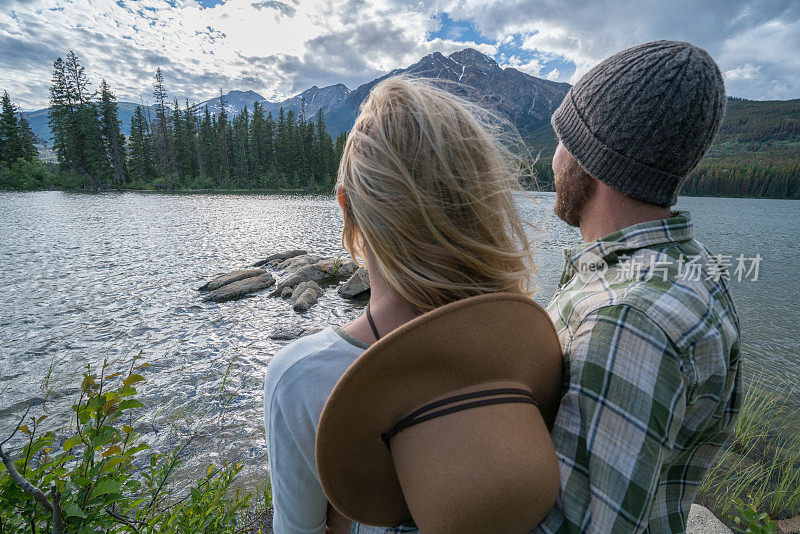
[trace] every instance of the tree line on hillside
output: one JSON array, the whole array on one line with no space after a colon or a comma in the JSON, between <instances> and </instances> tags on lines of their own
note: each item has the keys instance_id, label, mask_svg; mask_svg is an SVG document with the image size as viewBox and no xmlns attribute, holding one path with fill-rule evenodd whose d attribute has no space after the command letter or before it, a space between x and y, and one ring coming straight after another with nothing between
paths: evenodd
<instances>
[{"instance_id":1,"label":"tree line on hillside","mask_svg":"<svg viewBox=\"0 0 800 534\"><path fill-rule=\"evenodd\" d=\"M771 101L752 101L731 97L727 102L724 122L721 126L717 139L717 143L727 143L731 142L746 143L755 143L785 141L800 141L800 99L779 102Z\"/></svg>"},{"instance_id":2,"label":"tree line on hillside","mask_svg":"<svg viewBox=\"0 0 800 534\"><path fill-rule=\"evenodd\" d=\"M767 198L800 199L800 159L791 159L768 161L759 161L755 158L750 161L706 158L690 173L680 191L680 195L696 196ZM539 160L533 166L536 178L529 183L531 189L543 191L554 191L554 177L550 161Z\"/></svg>"},{"instance_id":3,"label":"tree line on hillside","mask_svg":"<svg viewBox=\"0 0 800 534\"><path fill-rule=\"evenodd\" d=\"M769 159L761 160L755 157L750 159L735 158L704 159L692 172L681 190L681 194L692 196L711 196L800 199L800 158L790 158L773 160Z\"/></svg>"}]
</instances>

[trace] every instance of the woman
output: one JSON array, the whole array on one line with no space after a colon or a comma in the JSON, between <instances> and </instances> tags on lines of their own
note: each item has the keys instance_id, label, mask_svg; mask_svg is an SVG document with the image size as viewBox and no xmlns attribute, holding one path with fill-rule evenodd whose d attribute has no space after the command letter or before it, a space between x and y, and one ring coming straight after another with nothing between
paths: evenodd
<instances>
[{"instance_id":1,"label":"woman","mask_svg":"<svg viewBox=\"0 0 800 534\"><path fill-rule=\"evenodd\" d=\"M296 341L278 352L268 366L265 388L265 420L273 493L275 534L346 532L350 524L329 507L316 474L314 445L318 421L327 397L348 366L373 342L420 314L469 296L503 291L528 294L528 283L534 271L529 243L511 192L518 187L522 167L502 139L504 125L497 117L423 80L395 76L374 86L348 137L340 165L336 193L344 218L343 245L353 258L366 261L372 293L364 314L343 327L331 327ZM353 524L353 531L365 532L367 528Z\"/></svg>"}]
</instances>

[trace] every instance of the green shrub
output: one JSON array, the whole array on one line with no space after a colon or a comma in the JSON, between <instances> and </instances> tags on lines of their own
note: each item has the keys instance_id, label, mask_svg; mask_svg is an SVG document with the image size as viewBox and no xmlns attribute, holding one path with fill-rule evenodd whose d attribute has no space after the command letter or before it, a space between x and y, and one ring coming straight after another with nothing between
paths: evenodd
<instances>
[{"instance_id":1,"label":"green shrub","mask_svg":"<svg viewBox=\"0 0 800 534\"><path fill-rule=\"evenodd\" d=\"M729 516L735 523L738 531L744 534L775 534L777 531L777 524L769 518L766 512L758 512L760 505L750 494L749 499L749 503L746 504L739 498L733 500L733 505L737 508L738 516Z\"/></svg>"},{"instance_id":2,"label":"green shrub","mask_svg":"<svg viewBox=\"0 0 800 534\"><path fill-rule=\"evenodd\" d=\"M54 183L54 177L39 159L28 160L23 158L19 158L14 162L10 164L4 162L0 163L0 189L13 190L34 190L46 188Z\"/></svg>"},{"instance_id":3,"label":"green shrub","mask_svg":"<svg viewBox=\"0 0 800 534\"><path fill-rule=\"evenodd\" d=\"M136 384L145 380L140 373L147 365L134 358L127 372L106 374L109 366L105 361L98 375L89 368L84 374L77 403L72 406L74 421L67 436L57 436L52 432L40 432L39 428L46 415L21 421L12 434L19 432L25 436L25 444L13 457L2 449L9 438L0 444L0 451L4 464L0 466L0 533L10 533L57 530L58 518L63 518L64 532L75 533L104 532L169 533L232 533L241 529L252 494L242 494L235 486L236 477L241 469L241 464L210 466L184 497L176 500L172 491L172 484L183 461L182 447L164 455L146 452L150 449L135 429L138 411L143 406L136 398ZM39 499L22 489L22 484L12 476L10 466L43 494ZM146 467L137 470L136 463Z\"/></svg>"}]
</instances>

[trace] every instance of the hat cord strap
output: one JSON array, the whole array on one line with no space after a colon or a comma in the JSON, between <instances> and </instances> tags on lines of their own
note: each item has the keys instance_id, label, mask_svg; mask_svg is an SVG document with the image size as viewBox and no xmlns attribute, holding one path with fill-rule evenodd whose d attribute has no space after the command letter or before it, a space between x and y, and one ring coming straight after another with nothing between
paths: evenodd
<instances>
[{"instance_id":1,"label":"hat cord strap","mask_svg":"<svg viewBox=\"0 0 800 534\"><path fill-rule=\"evenodd\" d=\"M399 421L388 431L381 434L381 438L386 446L390 451L390 440L398 433L407 428L432 419L460 411L479 407L505 403L526 403L539 406L531 392L524 389L512 388L498 388L457 395L436 401L421 407ZM447 407L430 413L424 413L445 405L470 399L482 397L493 397L497 395L513 395L479 400Z\"/></svg>"}]
</instances>

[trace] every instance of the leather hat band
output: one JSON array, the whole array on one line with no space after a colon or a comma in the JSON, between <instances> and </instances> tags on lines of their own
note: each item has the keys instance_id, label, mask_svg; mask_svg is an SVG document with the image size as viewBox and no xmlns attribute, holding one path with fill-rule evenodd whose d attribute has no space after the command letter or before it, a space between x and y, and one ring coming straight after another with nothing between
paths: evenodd
<instances>
[{"instance_id":1,"label":"leather hat band","mask_svg":"<svg viewBox=\"0 0 800 534\"><path fill-rule=\"evenodd\" d=\"M533 394L525 389L513 388L498 388L461 394L445 398L428 404L414 411L399 421L389 430L381 434L381 438L386 446L390 450L390 440L398 433L407 428L432 419L460 411L485 406L504 403L526 403L538 406ZM447 405L479 397L493 397L451 406ZM443 406L448 406L430 413L425 413ZM501 397L495 397L498 395L510 395Z\"/></svg>"}]
</instances>

